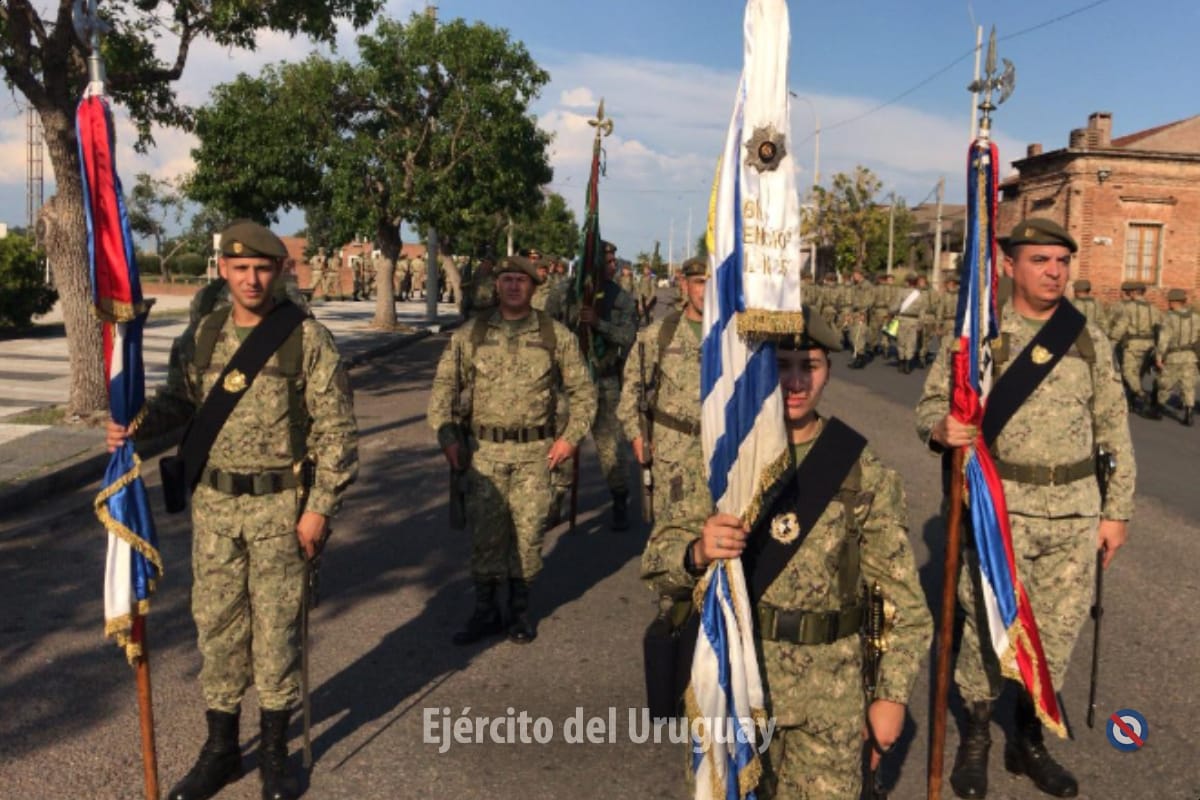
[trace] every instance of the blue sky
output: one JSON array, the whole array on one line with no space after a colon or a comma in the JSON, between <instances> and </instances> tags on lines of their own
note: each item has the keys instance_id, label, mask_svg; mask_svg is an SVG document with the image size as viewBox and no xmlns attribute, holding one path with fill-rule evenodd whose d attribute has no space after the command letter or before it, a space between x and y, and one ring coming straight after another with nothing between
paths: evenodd
<instances>
[{"instance_id":1,"label":"blue sky","mask_svg":"<svg viewBox=\"0 0 1200 800\"><path fill-rule=\"evenodd\" d=\"M790 2L792 37L790 82L803 99L792 103L793 141L803 187L811 182L814 111L821 117L821 181L863 162L883 178L886 187L914 204L927 197L940 176L946 176L948 201L961 200L973 58L930 78L974 47L974 23L997 27L1001 54L1017 64L1017 92L997 114L996 135L1005 162L1022 156L1027 142L1041 141L1048 150L1065 146L1070 129L1085 125L1089 112L1112 111L1117 136L1200 113L1200 93L1191 84L1200 69L1194 34L1200 27L1200 3L1195 0L931 0L840 0L836 2ZM553 80L533 106L541 125L553 133L554 188L578 211L582 204L591 133L585 124L601 95L618 127L607 143L608 175L601 188L603 230L629 256L660 241L666 255L672 219L676 259L684 248L690 211L692 240L700 233L715 157L722 139L741 62L743 3L737 0L610 0L602 3L571 0L441 0L439 16L481 20L510 30L551 74ZM229 53L207 44L196 49L179 89L187 100L200 102L213 84L268 61L304 57L311 45L266 35L257 54ZM24 207L24 125L13 102L0 102L0 219L20 224ZM191 138L177 132L162 132L157 150L144 158L126 152L119 164L129 183L138 170L169 177L188 170ZM401 17L425 4L419 0L391 0L388 12ZM285 234L303 222L291 214L279 226ZM880 111L874 108L911 89L910 93ZM348 30L340 52L353 53ZM1069 18L1022 32L1079 9Z\"/></svg>"}]
</instances>

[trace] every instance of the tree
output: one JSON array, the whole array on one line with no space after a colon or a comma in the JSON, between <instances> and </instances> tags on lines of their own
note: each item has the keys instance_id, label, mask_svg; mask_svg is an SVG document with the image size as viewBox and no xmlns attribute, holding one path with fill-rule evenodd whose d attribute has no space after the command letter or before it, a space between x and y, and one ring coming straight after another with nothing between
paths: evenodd
<instances>
[{"instance_id":1,"label":"tree","mask_svg":"<svg viewBox=\"0 0 1200 800\"><path fill-rule=\"evenodd\" d=\"M87 82L87 51L76 37L72 23L74 0L34 3L23 0L4 0L0 5L0 66L9 85L19 91L40 116L57 189L41 212L39 223L46 233L42 240L62 299L72 379L66 408L71 415L107 408L99 326L91 313L84 214L74 111ZM107 70L107 92L114 103L125 107L139 131L139 148L150 146L152 125L190 127L193 112L177 100L173 85L182 76L193 43L208 38L230 48L253 49L260 30L270 30L333 42L338 21L346 20L362 28L382 6L381 0L178 0L168 3L151 0L104 0L100 14L113 28L103 38L102 53Z\"/></svg>"},{"instance_id":2,"label":"tree","mask_svg":"<svg viewBox=\"0 0 1200 800\"><path fill-rule=\"evenodd\" d=\"M709 255L708 250L707 234L702 232L699 236L696 243L695 252L695 256L702 257L706 257Z\"/></svg>"},{"instance_id":3,"label":"tree","mask_svg":"<svg viewBox=\"0 0 1200 800\"><path fill-rule=\"evenodd\" d=\"M159 259L161 275L165 280L170 278L166 263L178 252L179 245L175 244L167 253L163 253L163 245L169 225L178 228L185 210L185 201L173 181L154 178L145 172L137 174L134 186L128 193L128 213L131 229L136 233L153 241L155 256Z\"/></svg>"},{"instance_id":4,"label":"tree","mask_svg":"<svg viewBox=\"0 0 1200 800\"><path fill-rule=\"evenodd\" d=\"M580 241L580 230L574 214L560 194L550 192L545 194L533 211L514 221L514 244L519 249L537 248L544 254L552 254L568 259L573 257Z\"/></svg>"},{"instance_id":5,"label":"tree","mask_svg":"<svg viewBox=\"0 0 1200 800\"><path fill-rule=\"evenodd\" d=\"M24 236L11 234L0 240L0 328L22 328L29 325L33 316L45 313L51 309L57 297L55 290L45 284L42 257L30 239Z\"/></svg>"},{"instance_id":6,"label":"tree","mask_svg":"<svg viewBox=\"0 0 1200 800\"><path fill-rule=\"evenodd\" d=\"M665 273L664 262L660 250L660 241L655 241L654 249L649 261L649 265L653 274L660 276Z\"/></svg>"},{"instance_id":7,"label":"tree","mask_svg":"<svg viewBox=\"0 0 1200 800\"><path fill-rule=\"evenodd\" d=\"M513 42L506 31L457 19L441 25L424 14L415 14L405 23L383 19L372 34L358 37L358 63L311 57L302 63L277 65L255 77L243 76L214 90L211 103L197 112L197 170L191 185L192 196L233 213L271 217L281 208L304 207L309 211L309 228L340 242L367 235L385 255L385 267L377 277L376 327L391 328L395 323L392 277L403 221L422 231L433 225L447 249L501 234L509 221L535 209L542 197L540 189L552 176L546 153L549 140L526 110L548 79L520 42ZM243 110L248 101L261 111L254 125L246 125Z\"/></svg>"},{"instance_id":8,"label":"tree","mask_svg":"<svg viewBox=\"0 0 1200 800\"><path fill-rule=\"evenodd\" d=\"M889 229L889 209L875 199L883 186L881 182L867 167L857 166L853 174L839 173L833 177L829 188L819 187L814 188L817 212L814 220L805 224L814 226L818 241L833 250L836 269L877 270L886 267ZM907 257L912 218L902 201L897 201L895 210L894 263L902 263Z\"/></svg>"}]
</instances>

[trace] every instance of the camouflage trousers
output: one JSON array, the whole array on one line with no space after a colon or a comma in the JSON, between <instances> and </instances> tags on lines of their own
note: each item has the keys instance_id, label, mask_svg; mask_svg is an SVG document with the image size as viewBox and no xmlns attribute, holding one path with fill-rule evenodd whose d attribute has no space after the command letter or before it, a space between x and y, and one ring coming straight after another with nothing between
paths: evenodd
<instances>
[{"instance_id":1,"label":"camouflage trousers","mask_svg":"<svg viewBox=\"0 0 1200 800\"><path fill-rule=\"evenodd\" d=\"M868 324L866 320L865 312L854 312L849 323L849 337L854 357L855 356L863 355L867 353L870 342L868 332Z\"/></svg>"},{"instance_id":2,"label":"camouflage trousers","mask_svg":"<svg viewBox=\"0 0 1200 800\"><path fill-rule=\"evenodd\" d=\"M921 327L920 320L916 317L900 316L897 337L897 348L900 361L910 360L919 355L919 342Z\"/></svg>"},{"instance_id":3,"label":"camouflage trousers","mask_svg":"<svg viewBox=\"0 0 1200 800\"><path fill-rule=\"evenodd\" d=\"M285 492L265 497L222 497L205 499L203 495L216 493L202 486L194 496L192 563L193 572L192 609L202 661L200 680L207 708L227 712L236 710L250 684L256 686L260 707L271 710L291 709L299 700L299 626L305 565L291 521L295 519L295 492ZM213 508L233 509L235 516L208 513Z\"/></svg>"},{"instance_id":4,"label":"camouflage trousers","mask_svg":"<svg viewBox=\"0 0 1200 800\"><path fill-rule=\"evenodd\" d=\"M755 793L760 800L840 800L859 797L861 791L862 755L861 729L863 724L860 705L857 711L832 724L818 727L780 727L775 730L763 762L763 776Z\"/></svg>"},{"instance_id":5,"label":"camouflage trousers","mask_svg":"<svg viewBox=\"0 0 1200 800\"><path fill-rule=\"evenodd\" d=\"M1142 376L1147 353L1151 346L1150 340L1130 340L1124 345L1121 363L1122 376L1128 390L1134 394L1142 394Z\"/></svg>"},{"instance_id":6,"label":"camouflage trousers","mask_svg":"<svg viewBox=\"0 0 1200 800\"><path fill-rule=\"evenodd\" d=\"M466 499L466 512L471 531L470 571L475 579L521 578L530 582L542 569L541 549L551 502L551 475L544 460L505 460L500 453L488 453L482 449L474 454L468 473L468 491Z\"/></svg>"},{"instance_id":7,"label":"camouflage trousers","mask_svg":"<svg viewBox=\"0 0 1200 800\"><path fill-rule=\"evenodd\" d=\"M1189 357L1182 360L1172 360L1173 353L1164 364L1164 368L1157 382L1157 399L1160 405L1165 405L1174 391L1179 390L1184 409L1190 408L1195 404L1196 396L1195 387L1199 378L1196 361Z\"/></svg>"},{"instance_id":8,"label":"camouflage trousers","mask_svg":"<svg viewBox=\"0 0 1200 800\"><path fill-rule=\"evenodd\" d=\"M1095 571L1098 519L1094 517L1070 517L1050 519L1010 513L1014 553L1018 571L1031 603L1054 688L1061 689L1074 645L1091 606ZM961 647L956 663L955 680L965 701L973 702L997 699L1003 685L997 658L988 641L981 648L979 631L987 624L977 580L979 566L976 550L964 549L964 562L959 584L959 601L966 613Z\"/></svg>"},{"instance_id":9,"label":"camouflage trousers","mask_svg":"<svg viewBox=\"0 0 1200 800\"><path fill-rule=\"evenodd\" d=\"M620 397L620 379L615 377L601 377L597 382L598 396L598 410L592 433L604 477L611 492L618 493L627 493L628 448L625 442L622 427L617 417L617 409Z\"/></svg>"},{"instance_id":10,"label":"camouflage trousers","mask_svg":"<svg viewBox=\"0 0 1200 800\"><path fill-rule=\"evenodd\" d=\"M327 269L324 274L321 286L321 290L326 297L341 296L342 292L340 269Z\"/></svg>"},{"instance_id":11,"label":"camouflage trousers","mask_svg":"<svg viewBox=\"0 0 1200 800\"><path fill-rule=\"evenodd\" d=\"M886 348L889 342L888 338L883 334L882 330L888 319L889 313L886 308L878 307L872 307L869 311L868 315L867 336L867 343L873 350L877 345L882 345Z\"/></svg>"},{"instance_id":12,"label":"camouflage trousers","mask_svg":"<svg viewBox=\"0 0 1200 800\"><path fill-rule=\"evenodd\" d=\"M836 307L829 305L825 305L820 308L820 315L830 327L836 329L836 323L837 311Z\"/></svg>"}]
</instances>

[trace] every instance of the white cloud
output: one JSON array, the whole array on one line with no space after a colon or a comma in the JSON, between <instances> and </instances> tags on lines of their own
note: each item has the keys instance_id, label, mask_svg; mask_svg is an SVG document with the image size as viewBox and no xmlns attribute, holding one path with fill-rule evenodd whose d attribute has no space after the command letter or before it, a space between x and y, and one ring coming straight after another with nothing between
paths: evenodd
<instances>
[{"instance_id":1,"label":"white cloud","mask_svg":"<svg viewBox=\"0 0 1200 800\"><path fill-rule=\"evenodd\" d=\"M579 87L572 89L562 91L560 98L560 105L569 108L578 108L589 109L596 108L599 102L588 88L584 87Z\"/></svg>"}]
</instances>

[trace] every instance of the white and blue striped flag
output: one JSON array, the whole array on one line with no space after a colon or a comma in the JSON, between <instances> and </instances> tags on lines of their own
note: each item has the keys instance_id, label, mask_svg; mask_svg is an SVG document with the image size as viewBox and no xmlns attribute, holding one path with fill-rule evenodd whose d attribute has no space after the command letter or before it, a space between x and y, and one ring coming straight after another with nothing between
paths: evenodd
<instances>
[{"instance_id":1,"label":"white and blue striped flag","mask_svg":"<svg viewBox=\"0 0 1200 800\"><path fill-rule=\"evenodd\" d=\"M802 332L803 320L800 292L800 212L792 158L787 90L789 26L786 0L748 0L745 15L745 62L710 204L708 234L711 274L705 297L701 387L702 438L709 488L718 510L737 516L752 527L760 513L765 490L787 469L787 439L774 345L763 337ZM696 591L702 594L699 631L686 703L693 730L693 766L697 798L751 798L761 772L755 736L756 723L765 722L763 689L753 639L753 620L741 560L714 563Z\"/></svg>"}]
</instances>

